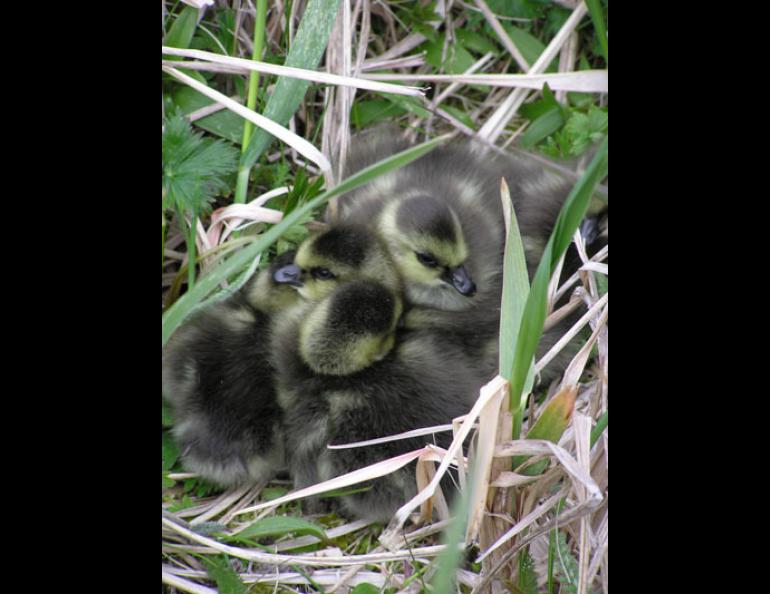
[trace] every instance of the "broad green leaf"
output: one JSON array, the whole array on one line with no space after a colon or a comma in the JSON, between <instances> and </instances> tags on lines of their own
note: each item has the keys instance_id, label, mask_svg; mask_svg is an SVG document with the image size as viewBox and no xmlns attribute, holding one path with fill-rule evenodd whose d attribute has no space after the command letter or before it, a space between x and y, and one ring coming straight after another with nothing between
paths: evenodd
<instances>
[{"instance_id":1,"label":"broad green leaf","mask_svg":"<svg viewBox=\"0 0 770 594\"><path fill-rule=\"evenodd\" d=\"M502 302L501 309L500 332L499 365L500 374L506 379L510 380L513 363L514 351L518 336L521 318L530 288L524 249L514 209L510 208L511 219L505 246ZM505 203L510 204L511 200L507 186L501 190Z\"/></svg>"},{"instance_id":2,"label":"broad green leaf","mask_svg":"<svg viewBox=\"0 0 770 594\"><path fill-rule=\"evenodd\" d=\"M586 0L586 6L593 22L596 35L598 39L605 62L608 66L608 41L603 12L600 0Z\"/></svg>"},{"instance_id":3,"label":"broad green leaf","mask_svg":"<svg viewBox=\"0 0 770 594\"><path fill-rule=\"evenodd\" d=\"M520 412L523 405L522 391L531 365L531 361L542 333L545 319L548 284L555 265L567 248L589 205L594 188L605 175L608 169L608 137L606 137L598 150L591 163L568 196L560 212L534 277L524 310L516 344L511 382L512 405L518 400Z\"/></svg>"},{"instance_id":4,"label":"broad green leaf","mask_svg":"<svg viewBox=\"0 0 770 594\"><path fill-rule=\"evenodd\" d=\"M315 70L325 51L330 33L338 12L339 0L309 0L285 62L286 66ZM271 119L281 125L285 125L296 111L304 97L310 82L286 77L279 77L262 115ZM252 136L248 146L242 155L240 165L241 169L249 169L275 138L263 129L257 129Z\"/></svg>"},{"instance_id":5,"label":"broad green leaf","mask_svg":"<svg viewBox=\"0 0 770 594\"><path fill-rule=\"evenodd\" d=\"M317 537L323 541L329 540L322 526L300 518L289 516L272 516L258 520L243 530L227 538L227 540L236 541L241 541L249 539L258 539L270 536L272 537L285 535L291 533L298 535L303 535L308 534Z\"/></svg>"},{"instance_id":6,"label":"broad green leaf","mask_svg":"<svg viewBox=\"0 0 770 594\"><path fill-rule=\"evenodd\" d=\"M514 43L530 66L534 64L545 49L546 46L538 39L526 31L516 26L508 25L503 23L502 26L509 35ZM552 71L555 67L556 59L555 58L546 70L548 72Z\"/></svg>"},{"instance_id":7,"label":"broad green leaf","mask_svg":"<svg viewBox=\"0 0 770 594\"><path fill-rule=\"evenodd\" d=\"M425 108L413 97L393 95L389 94L383 94L386 98L386 99L404 110L414 114L421 118L427 118L432 114Z\"/></svg>"},{"instance_id":8,"label":"broad green leaf","mask_svg":"<svg viewBox=\"0 0 770 594\"><path fill-rule=\"evenodd\" d=\"M164 473L162 477L162 488L172 488L176 484L175 481L169 478Z\"/></svg>"},{"instance_id":9,"label":"broad green leaf","mask_svg":"<svg viewBox=\"0 0 770 594\"><path fill-rule=\"evenodd\" d=\"M443 67L446 72L450 74L457 74L462 73L471 67L476 60L472 56L459 42L454 44L449 44L442 63L442 55L444 44L444 35L441 35L436 41L428 43L425 45L426 54L425 58L428 63L438 69Z\"/></svg>"},{"instance_id":10,"label":"broad green leaf","mask_svg":"<svg viewBox=\"0 0 770 594\"><path fill-rule=\"evenodd\" d=\"M561 108L557 106L551 108L532 122L522 135L520 141L521 148L530 149L542 140L560 129L565 123Z\"/></svg>"},{"instance_id":11,"label":"broad green leaf","mask_svg":"<svg viewBox=\"0 0 770 594\"><path fill-rule=\"evenodd\" d=\"M195 121L194 126L212 133L240 146L244 123L244 119L228 109L223 109L210 115ZM202 108L214 104L209 98L188 86L183 85L173 95L174 104L178 106L185 115Z\"/></svg>"},{"instance_id":12,"label":"broad green leaf","mask_svg":"<svg viewBox=\"0 0 770 594\"><path fill-rule=\"evenodd\" d=\"M457 38L466 49L482 54L491 53L497 57L500 53L500 47L487 37L475 31L463 28L454 30Z\"/></svg>"},{"instance_id":13,"label":"broad green leaf","mask_svg":"<svg viewBox=\"0 0 770 594\"><path fill-rule=\"evenodd\" d=\"M162 435L162 470L166 471L170 470L178 458L179 456L179 450L170 432L164 431Z\"/></svg>"},{"instance_id":14,"label":"broad green leaf","mask_svg":"<svg viewBox=\"0 0 770 594\"><path fill-rule=\"evenodd\" d=\"M165 46L185 49L189 48L197 26L198 14L198 10L190 6L186 6L179 14L168 31L163 43ZM183 69L184 72L202 83L206 83L206 80L200 72ZM172 56L168 56L163 59L181 61L182 57Z\"/></svg>"},{"instance_id":15,"label":"broad green leaf","mask_svg":"<svg viewBox=\"0 0 770 594\"><path fill-rule=\"evenodd\" d=\"M358 128L364 128L376 122L383 120L392 120L406 113L405 109L389 101L382 99L375 100L355 102L351 110L351 118L354 125Z\"/></svg>"},{"instance_id":16,"label":"broad green leaf","mask_svg":"<svg viewBox=\"0 0 770 594\"><path fill-rule=\"evenodd\" d=\"M351 592L351 594L380 594L381 590L380 588L369 583L361 583L356 586Z\"/></svg>"},{"instance_id":17,"label":"broad green leaf","mask_svg":"<svg viewBox=\"0 0 770 594\"><path fill-rule=\"evenodd\" d=\"M542 98L536 101L523 105L519 110L522 115L531 120L534 120L554 109L565 110L556 99L554 94L546 83L542 91Z\"/></svg>"},{"instance_id":18,"label":"broad green leaf","mask_svg":"<svg viewBox=\"0 0 770 594\"><path fill-rule=\"evenodd\" d=\"M259 236L237 253L229 257L217 267L199 279L192 289L177 300L163 315L162 332L162 342L164 346L172 334L184 320L221 282L239 273L250 264L263 251L269 247L287 230L304 216L323 205L331 198L345 193L360 186L385 173L399 168L419 158L446 141L447 137L443 136L410 148L380 161L358 172L331 189L294 210L291 214Z\"/></svg>"},{"instance_id":19,"label":"broad green leaf","mask_svg":"<svg viewBox=\"0 0 770 594\"><path fill-rule=\"evenodd\" d=\"M210 557L202 556L201 559L209 576L216 582L219 594L244 594L247 590L246 586L242 581L239 576L231 566L226 556L223 555Z\"/></svg>"},{"instance_id":20,"label":"broad green leaf","mask_svg":"<svg viewBox=\"0 0 770 594\"><path fill-rule=\"evenodd\" d=\"M170 28L164 40L164 45L169 47L182 48L188 48L197 27L198 10L190 6L186 6L180 12ZM176 59L182 59L177 57Z\"/></svg>"}]
</instances>

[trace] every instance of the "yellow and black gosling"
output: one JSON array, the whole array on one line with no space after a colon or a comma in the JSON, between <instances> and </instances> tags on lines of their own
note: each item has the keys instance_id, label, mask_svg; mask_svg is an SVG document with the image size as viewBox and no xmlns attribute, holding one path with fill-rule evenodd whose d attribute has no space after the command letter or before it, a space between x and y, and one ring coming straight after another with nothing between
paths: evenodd
<instances>
[{"instance_id":1,"label":"yellow and black gosling","mask_svg":"<svg viewBox=\"0 0 770 594\"><path fill-rule=\"evenodd\" d=\"M447 448L451 440L451 432L349 449L326 449L327 444L343 444L387 436L423 427L450 423L453 418L467 413L477 396L481 383L474 363L454 344L445 342L428 330L407 330L397 327L402 305L399 295L381 284L364 280L343 284L319 303L308 303L283 319L273 337L273 350L278 399L283 409L287 459L296 489L332 478L390 457L420 448L430 441ZM373 521L385 521L416 492L414 464L366 484L367 490L336 499L349 515Z\"/></svg>"},{"instance_id":2,"label":"yellow and black gosling","mask_svg":"<svg viewBox=\"0 0 770 594\"><path fill-rule=\"evenodd\" d=\"M163 351L163 395L172 406L175 422L173 433L179 446L184 467L221 486L232 486L269 479L284 467L283 440L280 429L281 410L276 401L272 369L268 358L271 325L275 314L300 300L289 285L272 281L274 272L293 260L294 252L288 252L275 259L271 266L260 272L240 291L201 310L175 332Z\"/></svg>"},{"instance_id":3,"label":"yellow and black gosling","mask_svg":"<svg viewBox=\"0 0 770 594\"><path fill-rule=\"evenodd\" d=\"M572 187L570 183L532 162L496 153L477 143L461 141L441 147L400 169L386 174L339 198L336 215L327 214L327 218L370 226L383 238L402 279L408 312L405 318L406 327L429 327L461 342L485 346L478 352L480 363L490 370L496 367L505 236L500 195L500 179L506 179L522 236L529 273L533 276L561 208ZM356 136L346 168L347 176L410 145L391 129L378 129ZM541 353L556 340L578 316L574 316L544 336ZM573 273L580 262L572 252L566 261L562 279ZM555 361L543 376L548 381L561 370ZM606 241L601 241L589 247L590 254Z\"/></svg>"}]
</instances>

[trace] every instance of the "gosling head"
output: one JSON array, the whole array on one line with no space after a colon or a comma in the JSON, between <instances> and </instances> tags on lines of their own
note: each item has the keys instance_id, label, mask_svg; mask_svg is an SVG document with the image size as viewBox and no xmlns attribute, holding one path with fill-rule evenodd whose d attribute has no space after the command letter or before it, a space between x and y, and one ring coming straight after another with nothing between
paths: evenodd
<instances>
[{"instance_id":1,"label":"gosling head","mask_svg":"<svg viewBox=\"0 0 770 594\"><path fill-rule=\"evenodd\" d=\"M385 357L394 345L396 327L402 312L401 301L396 294L381 284L369 281L353 281L341 286L328 297L319 303L301 325L299 339L299 353L305 363L318 374L339 376L350 375L362 370Z\"/></svg>"},{"instance_id":2,"label":"gosling head","mask_svg":"<svg viewBox=\"0 0 770 594\"><path fill-rule=\"evenodd\" d=\"M289 285L277 282L274 278L275 272L293 262L296 252L292 250L285 252L274 259L268 267L259 272L245 288L246 298L256 308L265 312L272 312L284 309L298 300L298 295Z\"/></svg>"},{"instance_id":3,"label":"gosling head","mask_svg":"<svg viewBox=\"0 0 770 594\"><path fill-rule=\"evenodd\" d=\"M334 225L307 239L298 249L293 263L276 269L273 274L274 282L294 287L306 301L319 301L330 295L341 284L355 280L366 279L375 281L396 292L400 289L398 274L388 254L387 249L378 237L363 227L351 225Z\"/></svg>"},{"instance_id":4,"label":"gosling head","mask_svg":"<svg viewBox=\"0 0 770 594\"><path fill-rule=\"evenodd\" d=\"M409 300L417 304L449 310L465 309L476 292L476 286L466 265L468 258L468 250L459 217L445 202L429 195L422 194L393 201L385 208L378 222L378 229L389 247L392 258L402 277L406 294Z\"/></svg>"}]
</instances>

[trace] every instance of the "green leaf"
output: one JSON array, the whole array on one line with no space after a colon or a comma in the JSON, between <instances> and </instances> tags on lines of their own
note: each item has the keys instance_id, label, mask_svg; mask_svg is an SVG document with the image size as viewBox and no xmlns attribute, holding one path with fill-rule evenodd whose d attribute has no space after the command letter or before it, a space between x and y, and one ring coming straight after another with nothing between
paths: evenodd
<instances>
[{"instance_id":1,"label":"green leaf","mask_svg":"<svg viewBox=\"0 0 770 594\"><path fill-rule=\"evenodd\" d=\"M245 121L237 114L227 109L223 109L210 115L195 121L195 126L232 142L240 146ZM186 115L204 107L208 107L213 104L212 100L186 85L179 88L173 95L173 102Z\"/></svg>"},{"instance_id":2,"label":"green leaf","mask_svg":"<svg viewBox=\"0 0 770 594\"><path fill-rule=\"evenodd\" d=\"M207 209L217 192L225 190L228 186L223 179L225 175L234 171L236 166L237 150L221 141L215 141L193 132L190 124L182 114L175 114L166 119L162 137L162 160L164 208L174 207L197 217Z\"/></svg>"},{"instance_id":3,"label":"green leaf","mask_svg":"<svg viewBox=\"0 0 770 594\"><path fill-rule=\"evenodd\" d=\"M393 120L407 112L404 108L390 101L383 100L375 100L355 102L351 110L351 117L352 121L357 128L364 128L374 123L384 120Z\"/></svg>"},{"instance_id":4,"label":"green leaf","mask_svg":"<svg viewBox=\"0 0 770 594\"><path fill-rule=\"evenodd\" d=\"M546 83L543 87L542 92L542 98L536 101L523 105L519 111L523 115L530 120L534 120L554 109L559 109L565 111L556 99L554 94Z\"/></svg>"},{"instance_id":5,"label":"green leaf","mask_svg":"<svg viewBox=\"0 0 770 594\"><path fill-rule=\"evenodd\" d=\"M505 246L503 271L504 269L500 329L499 367L501 376L510 381L513 366L514 348L517 342L521 318L530 288L524 249L520 231L514 209L510 208L511 219ZM511 204L510 194L504 191L503 199L506 203Z\"/></svg>"},{"instance_id":6,"label":"green leaf","mask_svg":"<svg viewBox=\"0 0 770 594\"><path fill-rule=\"evenodd\" d=\"M487 37L475 31L469 29L462 28L454 30L457 38L461 43L463 47L481 54L491 53L497 57L500 53L500 48L492 41Z\"/></svg>"},{"instance_id":7,"label":"green leaf","mask_svg":"<svg viewBox=\"0 0 770 594\"><path fill-rule=\"evenodd\" d=\"M608 411L605 411L602 416L598 420L596 426L592 429L590 439L590 444L592 448L593 446L601 435L608 424Z\"/></svg>"},{"instance_id":8,"label":"green leaf","mask_svg":"<svg viewBox=\"0 0 770 594\"><path fill-rule=\"evenodd\" d=\"M162 435L162 470L167 471L171 469L179 456L179 451L177 445L170 432L164 431Z\"/></svg>"},{"instance_id":9,"label":"green leaf","mask_svg":"<svg viewBox=\"0 0 770 594\"><path fill-rule=\"evenodd\" d=\"M315 70L324 54L330 33L338 12L339 0L310 0L307 6L285 62L286 66ZM271 119L281 125L285 125L300 105L310 83L306 81L287 77L279 77L262 115ZM262 129L257 129L252 136L247 148L241 156L240 169L250 169L262 153L275 138Z\"/></svg>"},{"instance_id":10,"label":"green leaf","mask_svg":"<svg viewBox=\"0 0 770 594\"><path fill-rule=\"evenodd\" d=\"M215 581L220 594L244 594L246 591L246 586L242 581L239 576L231 566L228 559L225 555L209 557L202 556L201 560L205 567L209 577Z\"/></svg>"},{"instance_id":11,"label":"green leaf","mask_svg":"<svg viewBox=\"0 0 770 594\"><path fill-rule=\"evenodd\" d=\"M557 444L569 424L572 417L577 391L577 387L567 387L552 398L550 402L544 407L536 421L528 431L526 438L531 439L546 440ZM527 467L520 472L531 477L537 475L544 471L548 461L543 460L533 465ZM517 468L531 456L513 456L512 467Z\"/></svg>"},{"instance_id":12,"label":"green leaf","mask_svg":"<svg viewBox=\"0 0 770 594\"><path fill-rule=\"evenodd\" d=\"M586 6L593 22L596 35L598 39L605 62L608 66L608 43L607 34L602 7L600 1L601 0L586 0Z\"/></svg>"},{"instance_id":13,"label":"green leaf","mask_svg":"<svg viewBox=\"0 0 770 594\"><path fill-rule=\"evenodd\" d=\"M190 6L186 6L179 14L173 23L164 40L164 46L186 49L190 47L197 26L198 10ZM182 71L202 83L207 84L206 80L200 72L192 70L182 69ZM183 58L176 56L166 56L165 59L177 61L181 61Z\"/></svg>"},{"instance_id":14,"label":"green leaf","mask_svg":"<svg viewBox=\"0 0 770 594\"><path fill-rule=\"evenodd\" d=\"M322 526L300 518L289 516L272 516L258 520L243 530L227 538L227 540L234 541L241 541L249 539L258 539L270 536L281 536L291 533L298 535L308 534L317 537L323 541L329 540Z\"/></svg>"},{"instance_id":15,"label":"green leaf","mask_svg":"<svg viewBox=\"0 0 770 594\"><path fill-rule=\"evenodd\" d=\"M288 492L287 489L280 487L265 487L261 492L261 501L268 501L276 499L283 496Z\"/></svg>"},{"instance_id":16,"label":"green leaf","mask_svg":"<svg viewBox=\"0 0 770 594\"><path fill-rule=\"evenodd\" d=\"M356 586L351 592L351 594L380 594L380 588L369 583L361 583Z\"/></svg>"},{"instance_id":17,"label":"green leaf","mask_svg":"<svg viewBox=\"0 0 770 594\"><path fill-rule=\"evenodd\" d=\"M452 106L446 105L442 105L441 108L467 126L472 129L474 128L475 124L473 120L468 113L461 109Z\"/></svg>"},{"instance_id":18,"label":"green leaf","mask_svg":"<svg viewBox=\"0 0 770 594\"><path fill-rule=\"evenodd\" d=\"M256 257L275 242L287 230L304 216L323 205L331 198L345 193L362 185L385 173L399 168L413 161L427 153L446 140L446 137L439 137L432 140L410 148L380 161L358 172L324 193L294 210L291 214L262 234L251 243L227 259L207 274L201 277L191 290L178 299L163 315L162 330L162 342L164 346L172 334L184 320L221 282L237 274L253 262Z\"/></svg>"},{"instance_id":19,"label":"green leaf","mask_svg":"<svg viewBox=\"0 0 770 594\"><path fill-rule=\"evenodd\" d=\"M508 25L503 23L502 26L508 34L527 62L531 66L535 63L545 49L546 46L538 39L526 31L516 26ZM554 70L556 63L556 57L551 63L546 70L548 72Z\"/></svg>"},{"instance_id":20,"label":"green leaf","mask_svg":"<svg viewBox=\"0 0 770 594\"><path fill-rule=\"evenodd\" d=\"M443 63L442 60L442 55L444 44L445 35L441 34L437 40L426 44L426 61L437 69L443 68L447 73L454 74L462 73L471 67L476 60L472 56L460 43L449 44Z\"/></svg>"},{"instance_id":21,"label":"green leaf","mask_svg":"<svg viewBox=\"0 0 770 594\"><path fill-rule=\"evenodd\" d=\"M165 46L185 49L188 48L197 26L198 10L190 6L185 6L174 21L167 34L163 43ZM182 58L175 57L177 60Z\"/></svg>"},{"instance_id":22,"label":"green leaf","mask_svg":"<svg viewBox=\"0 0 770 594\"><path fill-rule=\"evenodd\" d=\"M534 277L524 310L516 344L511 382L512 405L518 399L519 412L525 403L522 392L538 342L542 333L546 314L546 304L548 285L555 266L571 241L574 233L586 213L594 188L606 174L608 167L608 136L599 147L591 163L568 196L560 212Z\"/></svg>"},{"instance_id":23,"label":"green leaf","mask_svg":"<svg viewBox=\"0 0 770 594\"><path fill-rule=\"evenodd\" d=\"M431 116L431 112L424 108L419 101L412 97L387 94L383 94L386 98L386 99L404 110L414 114L421 118L427 118Z\"/></svg>"},{"instance_id":24,"label":"green leaf","mask_svg":"<svg viewBox=\"0 0 770 594\"><path fill-rule=\"evenodd\" d=\"M174 421L171 409L165 402L162 402L162 427L170 427L174 425Z\"/></svg>"},{"instance_id":25,"label":"green leaf","mask_svg":"<svg viewBox=\"0 0 770 594\"><path fill-rule=\"evenodd\" d=\"M529 548L525 547L519 555L519 592L522 594L538 594L537 583L537 575L535 568L534 560L529 552Z\"/></svg>"},{"instance_id":26,"label":"green leaf","mask_svg":"<svg viewBox=\"0 0 770 594\"><path fill-rule=\"evenodd\" d=\"M557 563L555 574L559 577L560 585L560 592L575 594L577 593L579 572L578 563L566 542L566 535L560 529L557 533L556 550L555 559Z\"/></svg>"},{"instance_id":27,"label":"green leaf","mask_svg":"<svg viewBox=\"0 0 770 594\"><path fill-rule=\"evenodd\" d=\"M522 135L520 141L521 148L529 149L545 138L557 131L566 123L560 107L552 107L532 122Z\"/></svg>"},{"instance_id":28,"label":"green leaf","mask_svg":"<svg viewBox=\"0 0 770 594\"><path fill-rule=\"evenodd\" d=\"M448 546L439 554L436 563L436 570L430 585L430 591L436 593L457 592L456 578L457 570L463 562L463 549L459 546L464 540L468 516L468 510L472 496L471 490L466 488L461 497L457 498L453 506L450 523L445 532L441 541ZM474 476L472 468L469 476Z\"/></svg>"}]
</instances>

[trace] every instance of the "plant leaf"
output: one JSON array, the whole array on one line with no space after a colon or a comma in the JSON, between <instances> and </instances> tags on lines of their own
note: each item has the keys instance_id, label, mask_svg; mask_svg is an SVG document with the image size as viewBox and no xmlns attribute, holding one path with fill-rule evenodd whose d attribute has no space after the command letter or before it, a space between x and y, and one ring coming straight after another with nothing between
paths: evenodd
<instances>
[{"instance_id":1,"label":"plant leaf","mask_svg":"<svg viewBox=\"0 0 770 594\"><path fill-rule=\"evenodd\" d=\"M577 386L572 386L564 389L554 396L543 409L536 421L528 431L526 438L531 439L546 440L556 444L569 424L571 419L577 394ZM543 460L533 465L525 468L520 473L529 476L539 475L547 466L548 460ZM526 461L530 456L514 456L512 466L516 468Z\"/></svg>"},{"instance_id":2,"label":"plant leaf","mask_svg":"<svg viewBox=\"0 0 770 594\"><path fill-rule=\"evenodd\" d=\"M285 62L286 66L309 69L316 69L326 48L331 30L337 15L339 0L310 0L307 6ZM280 125L286 125L299 106L310 83L303 80L279 77L262 115L273 120ZM257 129L252 136L248 146L241 156L240 168L251 168L262 153L275 138L263 129Z\"/></svg>"},{"instance_id":3,"label":"plant leaf","mask_svg":"<svg viewBox=\"0 0 770 594\"><path fill-rule=\"evenodd\" d=\"M234 541L241 541L249 539L258 539L269 536L281 536L291 533L298 535L303 535L308 534L317 537L323 541L329 540L323 528L317 524L311 522L298 517L286 516L272 516L258 520L243 530L228 537L227 540Z\"/></svg>"},{"instance_id":4,"label":"plant leaf","mask_svg":"<svg viewBox=\"0 0 770 594\"><path fill-rule=\"evenodd\" d=\"M216 582L218 590L220 594L244 594L246 591L246 586L232 567L229 562L227 556L200 557L204 565L209 576Z\"/></svg>"},{"instance_id":5,"label":"plant leaf","mask_svg":"<svg viewBox=\"0 0 770 594\"><path fill-rule=\"evenodd\" d=\"M512 404L518 400L520 410L523 405L522 391L531 365L531 361L543 330L546 313L548 284L555 266L571 241L575 231L585 215L595 186L606 174L608 167L608 135L598 149L593 159L581 178L573 188L560 212L534 277L523 313L515 350L513 368L511 375L511 388Z\"/></svg>"},{"instance_id":6,"label":"plant leaf","mask_svg":"<svg viewBox=\"0 0 770 594\"><path fill-rule=\"evenodd\" d=\"M586 6L593 22L596 34L598 38L602 53L606 63L608 66L608 41L606 28L601 4L599 0L586 0Z\"/></svg>"},{"instance_id":7,"label":"plant leaf","mask_svg":"<svg viewBox=\"0 0 770 594\"><path fill-rule=\"evenodd\" d=\"M244 123L244 119L230 110L224 109L195 121L195 126L239 145L240 146ZM188 115L194 111L213 104L211 100L192 88L185 85L179 88L173 95L174 104L178 106L182 113Z\"/></svg>"}]
</instances>

